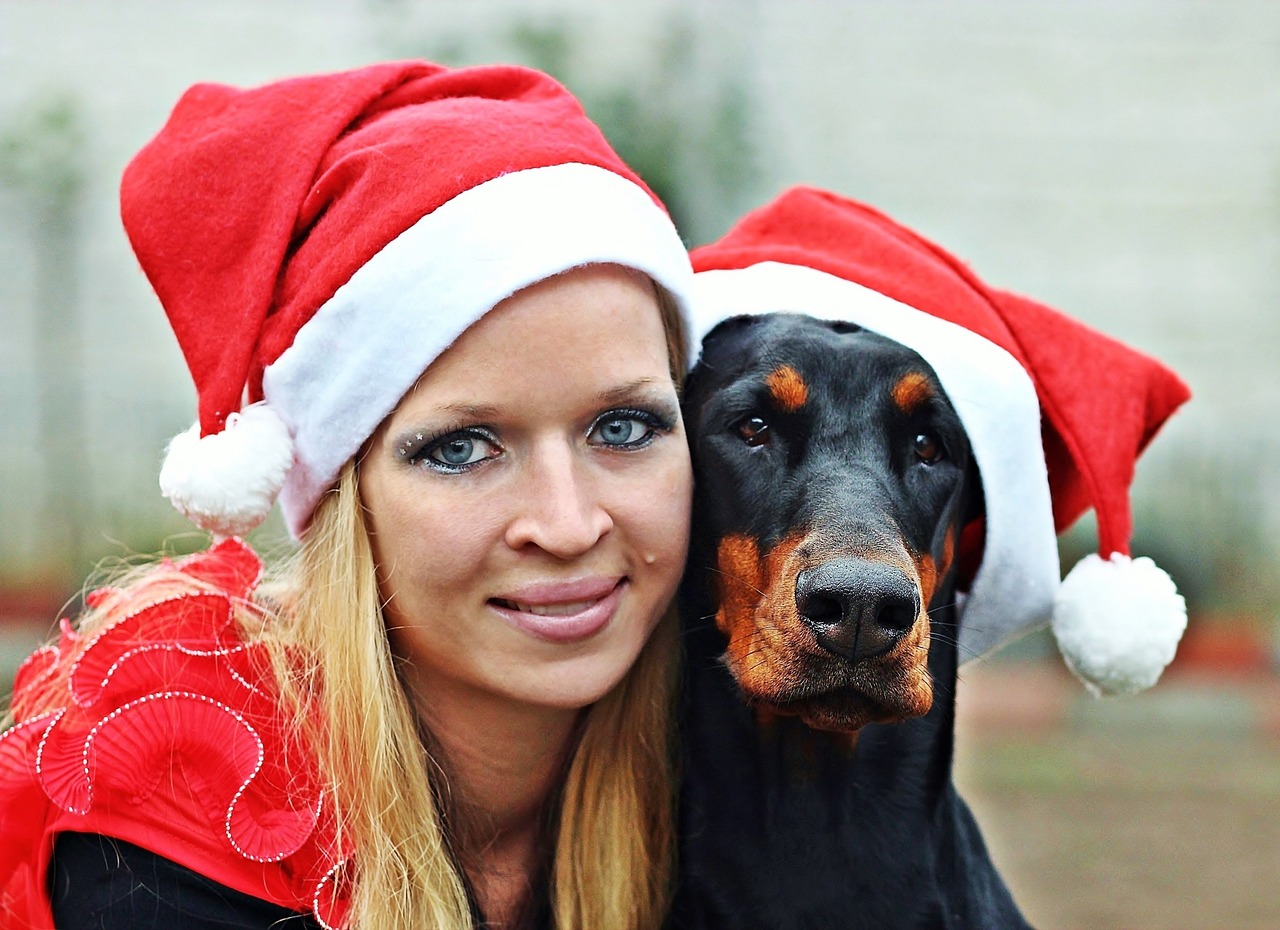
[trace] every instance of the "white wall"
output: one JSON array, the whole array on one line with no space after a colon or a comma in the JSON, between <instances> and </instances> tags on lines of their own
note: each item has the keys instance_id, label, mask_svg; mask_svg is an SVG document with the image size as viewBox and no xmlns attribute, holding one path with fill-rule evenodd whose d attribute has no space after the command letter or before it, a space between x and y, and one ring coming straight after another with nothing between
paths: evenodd
<instances>
[{"instance_id":1,"label":"white wall","mask_svg":"<svg viewBox=\"0 0 1280 930\"><path fill-rule=\"evenodd\" d=\"M696 46L690 71L657 79L678 120L727 76L739 77L752 105L755 176L734 198L695 197L691 235L707 239L727 227L734 211L760 202L790 182L816 183L873 202L964 257L988 280L1036 296L1168 360L1189 379L1198 397L1157 442L1140 474L1139 507L1185 517L1189 536L1230 507L1264 515L1270 538L1280 522L1274 499L1280 477L1271 403L1280 395L1280 376L1272 358L1280 331L1280 191L1280 6L1260 0L1063 0L911 0L668 0L661 2L398 0L149 0L4 0L0 5L0 133L39 94L65 89L82 101L89 173L78 280L88 348L84 358L32 358L31 218L24 197L0 184L0 562L12 572L38 556L40 470L35 459L34 384L85 366L87 425L78 438L94 540L134 539L133 521L182 530L153 488L162 441L192 419L193 395L171 337L119 230L113 192L124 162L160 124L181 91L196 79L251 83L290 73L348 66L383 57L461 48L491 58L507 54L502 34L515 17L567 24L583 36L574 71L617 82L639 75L674 18L686 22ZM1225 503L1213 490L1218 485L1240 489L1244 504Z\"/></svg>"}]
</instances>

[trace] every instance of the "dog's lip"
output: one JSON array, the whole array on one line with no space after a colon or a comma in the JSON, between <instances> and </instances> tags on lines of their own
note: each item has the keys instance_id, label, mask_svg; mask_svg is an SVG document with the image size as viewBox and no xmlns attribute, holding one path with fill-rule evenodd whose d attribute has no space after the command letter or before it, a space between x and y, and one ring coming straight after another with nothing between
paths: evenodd
<instances>
[{"instance_id":1,"label":"dog's lip","mask_svg":"<svg viewBox=\"0 0 1280 930\"><path fill-rule=\"evenodd\" d=\"M766 707L781 715L798 717L812 726L817 719L832 720L858 720L858 724L852 727L824 725L821 729L856 730L866 723L899 719L900 715L893 705L882 701L853 685L846 685L817 692L769 696L754 694L749 696L749 701L753 706Z\"/></svg>"},{"instance_id":2,"label":"dog's lip","mask_svg":"<svg viewBox=\"0 0 1280 930\"><path fill-rule=\"evenodd\" d=\"M872 699L861 689L851 682L827 687L795 687L780 691L768 693L753 689L742 689L752 702L771 706L780 710L784 710L817 701L848 698L852 697L870 702Z\"/></svg>"},{"instance_id":3,"label":"dog's lip","mask_svg":"<svg viewBox=\"0 0 1280 930\"><path fill-rule=\"evenodd\" d=\"M872 706L882 706L873 692L877 690L877 668L896 669L897 663L886 661L886 653L870 657L856 664L851 664L816 649L803 662L812 665L793 677L787 686L768 691L750 686L750 682L742 682L738 685L752 702L772 706L782 711L814 702L855 699Z\"/></svg>"},{"instance_id":4,"label":"dog's lip","mask_svg":"<svg viewBox=\"0 0 1280 930\"><path fill-rule=\"evenodd\" d=\"M781 715L798 717L815 727L817 719L827 721L820 729L849 729L843 725L831 726L829 721L858 720L858 727L867 723L899 721L917 715L908 712L907 692L897 690L905 683L898 679L906 669L880 655L855 665L832 665L820 660L818 665L826 666L822 674L815 675L812 669L792 679L786 687L768 690L749 687L747 682L740 683L743 695L751 705L768 708Z\"/></svg>"},{"instance_id":5,"label":"dog's lip","mask_svg":"<svg viewBox=\"0 0 1280 930\"><path fill-rule=\"evenodd\" d=\"M750 679L740 681L739 685L745 697L753 703L773 706L781 710L797 704L847 695L863 695L855 677L851 675L852 667L833 667L833 673L817 678L809 673L801 674L784 685L767 688L758 688L758 682Z\"/></svg>"}]
</instances>

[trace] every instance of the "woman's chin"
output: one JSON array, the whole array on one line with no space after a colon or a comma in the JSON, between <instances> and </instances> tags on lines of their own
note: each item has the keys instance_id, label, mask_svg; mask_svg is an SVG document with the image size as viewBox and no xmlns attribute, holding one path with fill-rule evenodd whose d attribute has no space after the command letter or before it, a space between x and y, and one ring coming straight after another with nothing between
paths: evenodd
<instances>
[{"instance_id":1,"label":"woman's chin","mask_svg":"<svg viewBox=\"0 0 1280 930\"><path fill-rule=\"evenodd\" d=\"M562 668L551 670L541 682L530 682L526 692L526 699L529 703L556 709L573 710L586 708L603 698L621 682L633 662L620 662L583 664L573 668Z\"/></svg>"}]
</instances>

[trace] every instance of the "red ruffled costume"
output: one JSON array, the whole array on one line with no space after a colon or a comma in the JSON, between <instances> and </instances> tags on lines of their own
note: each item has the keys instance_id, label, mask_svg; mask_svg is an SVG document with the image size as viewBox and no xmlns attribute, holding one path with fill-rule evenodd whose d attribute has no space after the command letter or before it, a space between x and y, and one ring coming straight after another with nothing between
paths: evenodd
<instances>
[{"instance_id":1,"label":"red ruffled costume","mask_svg":"<svg viewBox=\"0 0 1280 930\"><path fill-rule=\"evenodd\" d=\"M235 603L247 599L261 579L262 563L248 546L232 538L173 566L214 591L186 593L122 614L85 644L64 620L59 644L38 650L21 666L14 685L13 712L18 723L0 737L0 927L53 928L46 882L55 835L67 831L103 834L139 845L234 889L295 910L312 912L325 927L344 927L349 903L350 854L336 845L332 813L324 803L313 759L288 728L262 646L244 642L234 619ZM64 699L55 710L36 713L53 678L65 678ZM98 599L117 592L95 592Z\"/></svg>"}]
</instances>

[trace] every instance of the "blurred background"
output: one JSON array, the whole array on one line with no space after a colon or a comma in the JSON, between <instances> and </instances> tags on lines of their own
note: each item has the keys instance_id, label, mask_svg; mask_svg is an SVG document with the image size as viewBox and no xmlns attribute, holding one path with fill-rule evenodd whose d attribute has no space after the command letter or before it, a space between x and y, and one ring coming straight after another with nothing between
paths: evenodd
<instances>
[{"instance_id":1,"label":"blurred background","mask_svg":"<svg viewBox=\"0 0 1280 930\"><path fill-rule=\"evenodd\" d=\"M1178 660L1159 686L1138 698L1094 702L1064 673L1048 638L1037 634L963 671L957 775L1027 916L1043 928L1280 928L1280 572L1280 365L1280 4L1259 0L620 0L111 0L0 0L0 674L45 634L101 560L203 545L160 496L155 481L164 443L194 419L194 395L175 343L117 222L116 187L125 162L160 126L183 89L200 79L245 84L394 57L423 57L454 64L514 60L547 69L573 88L625 157L664 196L690 246L717 238L739 214L796 182L825 186L872 203L966 259L988 282L1032 295L1165 360L1191 383L1196 399L1170 423L1138 467L1135 552L1153 555L1179 582L1193 618ZM1088 520L1062 541L1066 566L1094 544ZM268 547L284 534L274 519L256 533Z\"/></svg>"}]
</instances>

